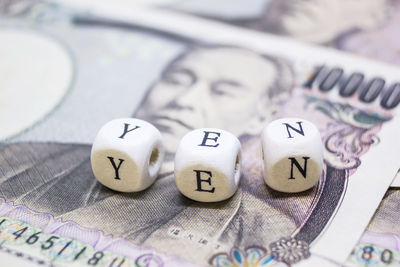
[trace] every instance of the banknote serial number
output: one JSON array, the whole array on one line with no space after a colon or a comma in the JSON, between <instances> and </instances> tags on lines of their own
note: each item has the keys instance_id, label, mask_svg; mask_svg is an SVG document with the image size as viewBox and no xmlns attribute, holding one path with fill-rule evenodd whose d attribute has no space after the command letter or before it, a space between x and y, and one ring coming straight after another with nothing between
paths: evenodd
<instances>
[{"instance_id":1,"label":"banknote serial number","mask_svg":"<svg viewBox=\"0 0 400 267\"><path fill-rule=\"evenodd\" d=\"M371 103L380 98L379 103L381 107L388 110L397 107L400 101L400 83L398 82L391 84L387 84L383 78L379 77L375 77L367 79L363 73L357 72L346 74L343 69L338 67L332 68L325 66L317 66L304 85L307 88L313 88L317 87L321 92L329 92L334 88L338 88L340 96L345 98L357 95L359 100L364 103Z\"/></svg>"},{"instance_id":2,"label":"banknote serial number","mask_svg":"<svg viewBox=\"0 0 400 267\"><path fill-rule=\"evenodd\" d=\"M374 244L358 244L354 249L348 260L348 263L352 263L361 266L400 266L400 257L399 252L393 249L384 248Z\"/></svg>"},{"instance_id":3,"label":"banknote serial number","mask_svg":"<svg viewBox=\"0 0 400 267\"><path fill-rule=\"evenodd\" d=\"M34 227L24 222L11 219L3 216L0 220L0 237L1 247L10 247L18 248L21 255L24 253L38 257L50 262L54 263L82 266L106 266L113 267L136 266L141 266L140 262L106 251L97 251L91 246L83 243L75 239L65 237L55 234L49 234L45 233L39 228Z\"/></svg>"}]
</instances>

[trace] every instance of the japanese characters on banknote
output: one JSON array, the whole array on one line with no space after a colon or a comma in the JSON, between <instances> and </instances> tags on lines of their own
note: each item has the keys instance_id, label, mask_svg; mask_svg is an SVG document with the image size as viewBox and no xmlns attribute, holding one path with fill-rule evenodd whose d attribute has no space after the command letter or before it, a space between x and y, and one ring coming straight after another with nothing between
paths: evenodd
<instances>
[{"instance_id":1,"label":"japanese characters on banknote","mask_svg":"<svg viewBox=\"0 0 400 267\"><path fill-rule=\"evenodd\" d=\"M399 127L398 104L400 95L399 69L335 51L172 12L142 8L127 9L123 6L100 2L96 5L68 6L56 3L21 1L16 4L6 1L1 4L0 36L1 70L7 78L1 87L5 110L1 119L6 130L0 133L3 140L0 156L0 191L2 199L0 225L1 251L12 265L23 262L84 266L206 265L227 266L246 262L266 266L294 264L309 266L313 264L342 264L351 252L378 206L399 167L396 152L400 148L396 138ZM160 176L154 185L142 193L122 194L111 191L97 183L91 171L89 157L92 139L102 124L114 117L133 116L150 121L162 131L168 153ZM206 126L221 127L237 135L242 142L244 167L239 191L230 200L215 204L199 204L185 198L178 192L173 179L173 156L178 141L189 130ZM324 140L324 172L320 184L311 190L293 195L276 192L266 187L262 179L259 132L271 119L292 115L304 117L318 125ZM384 234L377 233L364 236L350 260L354 264L370 259L393 263L398 259L396 245L398 233L385 235L387 242L368 244ZM378 211L375 228L387 229L388 225ZM396 206L395 196L387 195L384 202ZM18 110L18 99L22 95L29 96ZM296 250L288 249L290 244L296 244ZM383 211L393 213L392 207Z\"/></svg>"}]
</instances>

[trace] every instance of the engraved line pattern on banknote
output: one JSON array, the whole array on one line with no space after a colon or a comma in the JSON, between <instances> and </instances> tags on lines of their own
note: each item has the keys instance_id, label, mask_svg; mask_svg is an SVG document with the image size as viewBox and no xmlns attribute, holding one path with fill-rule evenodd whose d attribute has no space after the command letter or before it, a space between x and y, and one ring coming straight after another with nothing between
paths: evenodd
<instances>
[{"instance_id":1,"label":"engraved line pattern on banknote","mask_svg":"<svg viewBox=\"0 0 400 267\"><path fill-rule=\"evenodd\" d=\"M101 262L101 266L107 262L113 264L120 265L124 262L130 262L131 267L140 262L154 263L157 267L166 264L173 264L184 263L177 258L170 258L158 253L153 249L135 245L125 239L106 236L99 230L94 230L79 226L75 223L71 222L63 222L59 219L55 219L52 215L35 212L23 206L14 206L12 202L6 202L1 198L0 213L2 217L0 219L0 239L3 241L2 246L14 246L22 252L25 250L20 246L34 246L36 250L35 254L44 256L45 259L62 263L74 264L79 259L79 265L86 261L91 265L96 262ZM84 259L80 259L84 255Z\"/></svg>"},{"instance_id":2,"label":"engraved line pattern on banknote","mask_svg":"<svg viewBox=\"0 0 400 267\"><path fill-rule=\"evenodd\" d=\"M360 157L367 152L372 145L379 145L379 139L377 135L382 126L382 124L392 119L393 115L386 111L379 113L368 112L346 103L333 102L324 96L325 92L322 92L318 97L306 90L307 87L314 90L321 90L318 88L313 88L313 84L308 81L304 89L295 90L296 97L293 97L299 102L304 103L303 107L307 114L310 111L314 114L318 113L327 118L323 124L319 124L320 128L326 125L322 130L322 135L326 151L324 173L319 185L323 184L320 190L326 193L317 194L318 199L315 201L315 205L311 206L309 215L301 227L294 232L292 236L293 240L291 243L302 242L309 244L323 231L339 206L346 189L347 180L356 170L361 163ZM293 254L293 260L284 260L283 258L271 257L273 259L291 264L299 261L307 256L299 256L298 258ZM217 254L209 260L216 266L221 266L219 260L228 257L226 253L222 256ZM312 82L315 82L315 75L310 75ZM288 109L294 107L288 104ZM233 261L233 255L228 258ZM321 79L317 83L321 84ZM303 102L298 100L303 98ZM307 255L307 250L306 248L305 255ZM332 85L331 89L336 86ZM315 71L319 71L318 67Z\"/></svg>"}]
</instances>

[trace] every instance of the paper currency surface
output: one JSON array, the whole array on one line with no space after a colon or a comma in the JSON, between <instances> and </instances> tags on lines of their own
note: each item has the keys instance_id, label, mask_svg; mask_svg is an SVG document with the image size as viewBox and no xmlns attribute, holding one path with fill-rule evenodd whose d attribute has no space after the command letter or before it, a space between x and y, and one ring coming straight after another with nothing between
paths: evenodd
<instances>
[{"instance_id":1,"label":"paper currency surface","mask_svg":"<svg viewBox=\"0 0 400 267\"><path fill-rule=\"evenodd\" d=\"M324 0L313 0L309 1L295 0L251 0L247 1L233 0L198 1L192 0L151 0L143 1L137 0L133 2L164 9L174 10L254 30L281 35L308 42L320 44L341 50L348 51L367 57L377 59L394 64L400 64L398 49L399 42L397 33L400 22L399 18L400 4L399 0L371 0L361 1L353 0L349 1L343 0L334 1ZM125 5L129 5L129 1L121 2Z\"/></svg>"},{"instance_id":2,"label":"paper currency surface","mask_svg":"<svg viewBox=\"0 0 400 267\"><path fill-rule=\"evenodd\" d=\"M398 220L399 220L397 211L399 207L399 189L389 189L382 201L378 209L358 244L346 262L347 265L352 266L397 266L400 264L399 253L399 235Z\"/></svg>"},{"instance_id":3,"label":"paper currency surface","mask_svg":"<svg viewBox=\"0 0 400 267\"><path fill-rule=\"evenodd\" d=\"M400 55L398 51L399 44L398 30L400 26L400 1L396 0L362 1L342 1L314 0L305 2L296 0L285 1L277 0L258 0L246 1L245 6L240 0L234 1L219 0L210 2L186 0L182 1L169 0L165 1L135 1L141 4L182 12L216 20L250 29L289 37L299 40L318 44L353 53L365 57L393 64L400 65ZM392 187L400 187L400 175L393 180Z\"/></svg>"},{"instance_id":4,"label":"paper currency surface","mask_svg":"<svg viewBox=\"0 0 400 267\"><path fill-rule=\"evenodd\" d=\"M246 6L240 1L227 1L223 0L210 2L204 1L179 1L166 1L143 1L144 4L162 8L175 10L259 31L272 33L287 36L300 40L332 47L336 49L350 52L365 57L398 65L400 64L400 54L398 53L399 41L398 29L400 28L400 1L365 1L361 2L357 1L326 1L322 0L306 1L246 1ZM400 252L398 242L388 242L382 248L379 235L374 235L367 231L361 241L365 243L357 246L352 260L360 252L356 261L346 264L357 264L378 266L392 264L399 265L398 257L394 257ZM396 229L392 215L383 217L391 227L387 228L386 232L395 240L399 240L399 235L394 233ZM391 185L392 188L400 187L400 175L397 174ZM378 215L385 206L385 201L378 210ZM376 224L373 218L371 224ZM394 193L395 189L388 191ZM378 249L374 249L374 243ZM372 229L373 233L378 230ZM368 238L372 235L374 239Z\"/></svg>"},{"instance_id":5,"label":"paper currency surface","mask_svg":"<svg viewBox=\"0 0 400 267\"><path fill-rule=\"evenodd\" d=\"M30 45L33 36L45 43L51 43L70 58L62 63L58 58L56 63L70 69L63 79L55 77L60 92L67 89L62 100L52 100L53 106L44 117L38 112L36 123L26 122L29 127L19 126L20 132L7 136L0 149L2 215L3 251L9 260L42 261L58 265L70 264L108 266L194 264L219 266L252 261L269 266L299 263L309 265L316 262L340 264L346 260L368 223L391 181L399 167L395 155L399 148L396 139L399 122L397 105L399 100L398 69L337 52L184 16L144 9L128 10L110 5L78 8L45 3L22 1L19 6L3 6L1 29L6 50L14 47L15 35ZM90 144L102 123L119 116L132 116L150 121L162 131L168 152L162 171L156 183L143 193L123 194L111 191L96 182L90 168ZM173 179L173 154L178 141L188 130L205 126L219 127L230 131L240 138L243 148L244 169L239 190L232 199L217 204L201 204L186 199L178 192ZM321 182L312 190L292 195L275 192L265 186L262 177L259 133L269 120L284 116L301 116L317 124L322 134L325 146L325 167ZM286 250L289 243L298 244L298 251ZM18 84L21 90L35 90Z\"/></svg>"}]
</instances>

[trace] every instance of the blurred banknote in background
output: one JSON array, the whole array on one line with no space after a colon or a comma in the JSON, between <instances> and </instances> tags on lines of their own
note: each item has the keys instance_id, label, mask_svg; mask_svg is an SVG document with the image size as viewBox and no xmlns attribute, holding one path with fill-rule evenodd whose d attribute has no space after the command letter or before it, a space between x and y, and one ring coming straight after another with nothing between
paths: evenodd
<instances>
[{"instance_id":1,"label":"blurred banknote in background","mask_svg":"<svg viewBox=\"0 0 400 267\"><path fill-rule=\"evenodd\" d=\"M167 266L190 265L237 266L241 264L268 266L302 265L307 266L353 264L357 266L372 262L396 264L398 260L398 233L394 227L397 198L389 191L359 244L357 243L382 199L399 167L396 152L400 149L398 141L400 89L398 68L327 49L165 10L156 10L116 3L79 1L73 4L26 1L0 1L0 62L2 114L0 157L0 252L10 265L31 263L59 266ZM167 151L166 159L156 183L146 191L138 193L118 193L101 186L92 175L89 158L92 140L100 126L112 118L130 116L145 119L161 129ZM240 137L243 148L243 172L239 191L230 200L212 204L197 203L183 197L176 188L173 175L173 157L178 141L187 131L211 125L225 129ZM266 187L262 178L259 132L270 120L285 116L304 117L319 126L324 142L324 171L320 183L314 188L303 193L287 194L276 192Z\"/></svg>"},{"instance_id":2,"label":"blurred banknote in background","mask_svg":"<svg viewBox=\"0 0 400 267\"><path fill-rule=\"evenodd\" d=\"M208 0L204 1L188 0L137 0L134 2L159 8L179 11L259 31L277 34L308 42L319 44L336 48L340 50L349 51L364 56L395 64L400 64L400 55L398 51L399 44L398 30L400 26L400 0L352 0L348 1L344 0L333 1L325 0L312 0L308 1L296 0L251 0L247 1L237 0ZM127 4L129 1L119 1Z\"/></svg>"}]
</instances>

